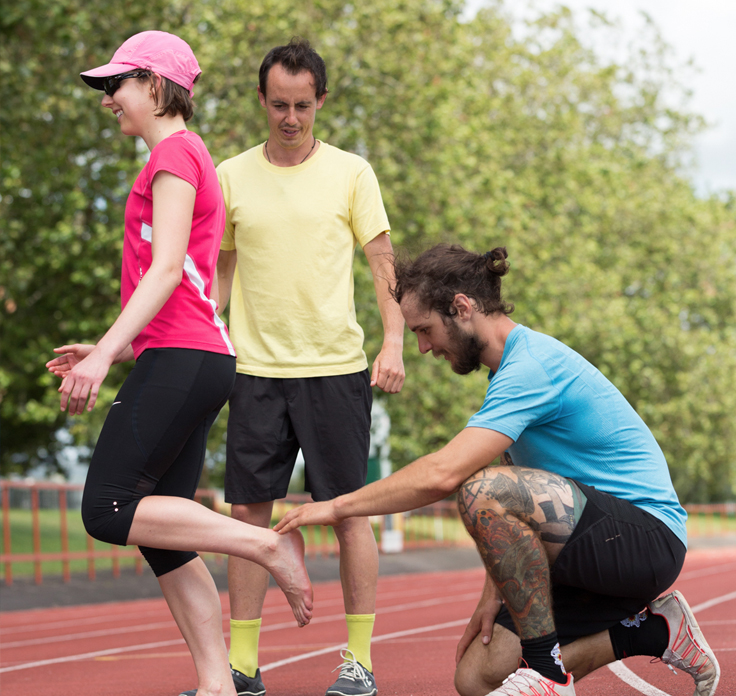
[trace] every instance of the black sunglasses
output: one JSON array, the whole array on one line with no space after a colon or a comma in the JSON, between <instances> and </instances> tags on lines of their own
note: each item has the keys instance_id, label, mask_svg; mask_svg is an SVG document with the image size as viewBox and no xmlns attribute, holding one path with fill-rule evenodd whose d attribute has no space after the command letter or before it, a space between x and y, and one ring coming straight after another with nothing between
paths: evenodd
<instances>
[{"instance_id":1,"label":"black sunglasses","mask_svg":"<svg viewBox=\"0 0 736 696\"><path fill-rule=\"evenodd\" d=\"M103 81L103 87L104 91L108 96L112 96L118 89L122 81L129 78L135 78L144 76L149 74L149 72L144 70L142 71L134 71L104 78Z\"/></svg>"}]
</instances>

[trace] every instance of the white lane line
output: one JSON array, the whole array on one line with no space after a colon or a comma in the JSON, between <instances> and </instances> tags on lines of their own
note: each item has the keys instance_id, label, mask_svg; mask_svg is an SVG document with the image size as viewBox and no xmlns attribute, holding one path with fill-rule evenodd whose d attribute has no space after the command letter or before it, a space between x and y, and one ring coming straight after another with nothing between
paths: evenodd
<instances>
[{"instance_id":1,"label":"white lane line","mask_svg":"<svg viewBox=\"0 0 736 696\"><path fill-rule=\"evenodd\" d=\"M670 696L668 693L660 690L642 679L622 663L619 661L607 665L609 669L620 679L630 686L646 696ZM694 613L736 599L736 592L733 592L701 603L691 608Z\"/></svg>"},{"instance_id":2,"label":"white lane line","mask_svg":"<svg viewBox=\"0 0 736 696\"><path fill-rule=\"evenodd\" d=\"M695 613L726 602L731 600L736 599L736 592L732 592L727 594L701 603L693 607L691 607L694 614Z\"/></svg>"},{"instance_id":3,"label":"white lane line","mask_svg":"<svg viewBox=\"0 0 736 696\"><path fill-rule=\"evenodd\" d=\"M468 619L464 619L412 629L405 630L373 637L372 642L374 643L402 637L424 633L463 625L467 625ZM274 662L261 667L261 672L267 671L272 669L326 654L337 651L347 647L347 643L341 643L323 649L295 656Z\"/></svg>"},{"instance_id":4,"label":"white lane line","mask_svg":"<svg viewBox=\"0 0 736 696\"><path fill-rule=\"evenodd\" d=\"M170 646L184 644L184 639L180 638L175 640L144 644L134 645L120 648L116 648L63 657L55 658L0 668L0 673L3 673L27 669L55 664L85 660L103 656L129 652L137 650L144 650Z\"/></svg>"},{"instance_id":5,"label":"white lane line","mask_svg":"<svg viewBox=\"0 0 736 696\"><path fill-rule=\"evenodd\" d=\"M27 624L21 626L5 627L0 621L0 635L7 637L11 634L18 633L39 632L43 631L70 627L78 629L85 625L113 622L129 616L129 612L88 617L84 619L58 621L50 623ZM381 601L409 596L416 598L419 595L435 592L435 587L425 587L402 591L379 592L376 600ZM283 613L291 614L290 607L285 603L263 607L263 616ZM483 584L474 583L460 583L452 587L455 592L459 592L472 589L476 591L476 596L480 596ZM163 617L171 617L168 609L165 605L160 609L144 611L136 613L137 618L159 615ZM344 605L342 596L334 598L318 601L320 608ZM223 612L223 620L229 620L230 616L229 612ZM10 645L0 642L0 649ZM379 614L384 609L379 607Z\"/></svg>"},{"instance_id":6,"label":"white lane line","mask_svg":"<svg viewBox=\"0 0 736 696\"><path fill-rule=\"evenodd\" d=\"M93 652L54 658L0 668L0 674L7 672L44 666L54 664L84 660L92 658L137 650L145 650L174 645L183 644L184 640L180 638L175 640L122 647ZM442 604L446 605L453 602L459 602L477 599L477 593L468 593L461 595L434 599L402 604L380 609L380 613L392 613ZM313 619L312 623L326 623L330 621L344 620L344 613ZM291 622L271 625L263 628L261 632L278 630L284 628L291 628L295 625ZM308 653L308 655L317 655L336 650L344 646L340 644L336 647L332 646L316 653ZM374 641L385 640L394 635L401 635L405 633L386 634L387 637L373 637ZM413 629L419 632L426 630L438 630L446 625L441 623L437 628ZM468 618L447 625L454 625L467 624ZM298 659L307 659L302 656ZM411 631L405 635L411 635Z\"/></svg>"},{"instance_id":7,"label":"white lane line","mask_svg":"<svg viewBox=\"0 0 736 696\"><path fill-rule=\"evenodd\" d=\"M36 616L24 617L25 624L16 626L4 626L0 620L0 634L5 636L10 634L36 632L73 627L78 629L83 626L116 621L130 616L131 611L129 610L118 614L109 614L92 616L81 619L72 619L47 623L43 621L43 617L47 613L43 610L31 610L35 613L40 612ZM165 604L162 608L155 610L135 612L137 618L152 616L166 617L171 615ZM39 623L30 623L33 618L38 618Z\"/></svg>"},{"instance_id":8,"label":"white lane line","mask_svg":"<svg viewBox=\"0 0 736 696\"><path fill-rule=\"evenodd\" d=\"M642 679L621 662L617 661L608 665L609 670L625 683L646 696L669 696L671 695L655 687Z\"/></svg>"},{"instance_id":9,"label":"white lane line","mask_svg":"<svg viewBox=\"0 0 736 696\"><path fill-rule=\"evenodd\" d=\"M110 636L176 627L175 621L171 620L163 622L124 627L112 627L108 629L58 636L53 636L9 642L0 642L0 649L15 648L85 639L96 637ZM448 600L443 597L379 608L379 614L387 614L445 604ZM292 628L294 624L293 619L286 622L262 626L261 633ZM318 624L344 620L344 613L340 613L314 618L311 623ZM458 602L476 599L479 593L475 592L452 597L451 601Z\"/></svg>"},{"instance_id":10,"label":"white lane line","mask_svg":"<svg viewBox=\"0 0 736 696\"><path fill-rule=\"evenodd\" d=\"M79 640L97 637L149 631L176 627L175 620L171 619L168 621L134 626L120 627L74 634L68 634L60 636L50 636L42 638L16 641L4 643L0 643L0 649L5 649L52 643L59 643L74 640Z\"/></svg>"},{"instance_id":11,"label":"white lane line","mask_svg":"<svg viewBox=\"0 0 736 696\"><path fill-rule=\"evenodd\" d=\"M736 563L729 563L723 565L704 568L683 573L678 578L678 582L691 579L728 572L736 569Z\"/></svg>"}]
</instances>

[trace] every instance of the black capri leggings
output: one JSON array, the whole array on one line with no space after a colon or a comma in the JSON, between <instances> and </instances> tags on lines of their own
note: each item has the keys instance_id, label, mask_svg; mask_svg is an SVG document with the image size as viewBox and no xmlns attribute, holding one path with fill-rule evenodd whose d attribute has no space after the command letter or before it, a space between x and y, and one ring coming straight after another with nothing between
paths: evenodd
<instances>
[{"instance_id":1,"label":"black capri leggings","mask_svg":"<svg viewBox=\"0 0 736 696\"><path fill-rule=\"evenodd\" d=\"M87 531L92 537L108 543L125 545L139 500L148 494L194 498L204 461L208 433L218 413L227 400L235 379L235 357L205 351L177 348L158 348L143 351L121 388L108 414L91 460L82 502L82 517ZM139 547L157 577L176 569L196 557L197 553Z\"/></svg>"}]
</instances>

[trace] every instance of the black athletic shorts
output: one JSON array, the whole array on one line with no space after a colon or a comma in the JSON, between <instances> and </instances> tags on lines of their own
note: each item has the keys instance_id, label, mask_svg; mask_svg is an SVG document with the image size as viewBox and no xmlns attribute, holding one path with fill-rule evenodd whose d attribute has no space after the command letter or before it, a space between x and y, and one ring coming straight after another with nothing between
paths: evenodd
<instances>
[{"instance_id":1,"label":"black athletic shorts","mask_svg":"<svg viewBox=\"0 0 736 696\"><path fill-rule=\"evenodd\" d=\"M139 357L111 406L93 454L85 485L82 504L82 516L89 535L109 543L125 546L138 502L145 496L158 495L194 498L204 461L208 432L220 409L226 402L233 384L235 372L235 357L206 351L178 348L146 349ZM197 557L196 553L139 547L158 577Z\"/></svg>"},{"instance_id":2,"label":"black athletic shorts","mask_svg":"<svg viewBox=\"0 0 736 696\"><path fill-rule=\"evenodd\" d=\"M298 452L301 447L305 462L305 487L315 501L329 500L362 487L366 482L370 435L372 395L369 373L365 370L358 373L334 376L301 378L269 378L238 374L231 397L227 436L227 456L225 482L225 501L234 504L247 504L271 501L285 497Z\"/></svg>"},{"instance_id":3,"label":"black athletic shorts","mask_svg":"<svg viewBox=\"0 0 736 696\"><path fill-rule=\"evenodd\" d=\"M581 518L551 569L553 612L560 644L564 645L584 636L596 634L641 611L674 583L681 570L686 552L685 546L666 524L648 512L630 503L575 481L587 499ZM496 619L497 623L517 633L505 604Z\"/></svg>"}]
</instances>

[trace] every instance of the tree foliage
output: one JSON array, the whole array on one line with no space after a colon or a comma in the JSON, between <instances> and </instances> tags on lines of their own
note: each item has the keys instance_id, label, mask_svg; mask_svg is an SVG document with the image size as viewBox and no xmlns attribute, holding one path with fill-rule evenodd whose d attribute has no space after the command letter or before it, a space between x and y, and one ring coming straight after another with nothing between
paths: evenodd
<instances>
[{"instance_id":1,"label":"tree foliage","mask_svg":"<svg viewBox=\"0 0 736 696\"><path fill-rule=\"evenodd\" d=\"M0 131L2 135L0 269L2 352L0 379L3 471L22 470L44 458L53 463L57 429L69 425L80 444L93 441L106 408L69 423L58 409L56 386L42 367L57 344L98 338L117 314L124 199L143 160L133 141L119 136L115 122L76 74L109 59L123 38L153 27L176 33L191 43L203 69L192 127L204 137L216 163L264 140L268 131L255 94L258 67L267 50L296 34L309 38L327 61L330 93L314 129L319 138L367 157L377 172L392 226L394 246L415 252L439 241L458 242L479 252L505 244L512 266L506 297L517 305L513 319L561 339L598 366L621 390L648 423L665 451L680 497L691 502L732 498L736 484L734 413L736 271L733 199L699 199L680 170L691 136L702 125L699 117L667 105L664 95L677 88L676 75L654 27L648 26L624 62L600 59L564 8L521 26L499 0L464 22L458 0L375 0L371 3L220 0L195 4L154 0L133 9L102 0L93 7L78 0L18 0L0 16ZM391 440L394 465L400 466L450 440L483 400L485 374L462 378L418 352L407 336L405 391L384 400L393 422ZM370 360L380 347L381 329L367 263L358 258L356 298ZM611 31L604 18L592 16L588 32ZM107 379L108 403L125 370ZM210 441L215 449L223 436L221 425Z\"/></svg>"}]
</instances>

